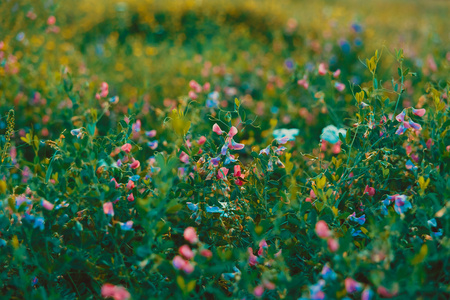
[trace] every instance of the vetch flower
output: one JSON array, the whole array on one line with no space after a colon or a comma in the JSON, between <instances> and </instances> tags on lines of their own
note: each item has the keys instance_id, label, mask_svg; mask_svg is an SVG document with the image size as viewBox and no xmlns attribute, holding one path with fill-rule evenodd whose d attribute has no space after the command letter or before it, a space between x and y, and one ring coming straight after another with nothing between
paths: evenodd
<instances>
[{"instance_id":1,"label":"vetch flower","mask_svg":"<svg viewBox=\"0 0 450 300\"><path fill-rule=\"evenodd\" d=\"M83 136L82 128L77 128L79 129L74 129L69 132L74 136L77 136L78 139L81 139Z\"/></svg>"},{"instance_id":2,"label":"vetch flower","mask_svg":"<svg viewBox=\"0 0 450 300\"><path fill-rule=\"evenodd\" d=\"M406 115L405 110L402 111L402 112L395 117L398 122L402 122L406 121L404 119Z\"/></svg>"},{"instance_id":3,"label":"vetch flower","mask_svg":"<svg viewBox=\"0 0 450 300\"><path fill-rule=\"evenodd\" d=\"M316 233L319 237L323 239L329 237L331 233L326 222L322 220L321 220L316 223L315 228Z\"/></svg>"},{"instance_id":4,"label":"vetch flower","mask_svg":"<svg viewBox=\"0 0 450 300\"><path fill-rule=\"evenodd\" d=\"M46 209L47 210L53 210L54 206L54 204L53 204L48 201L43 199L41 203L42 207Z\"/></svg>"},{"instance_id":5,"label":"vetch flower","mask_svg":"<svg viewBox=\"0 0 450 300\"><path fill-rule=\"evenodd\" d=\"M349 277L347 279L346 277L344 284L345 282L345 287L348 293L354 293L359 291L362 289L362 285L353 279Z\"/></svg>"},{"instance_id":6,"label":"vetch flower","mask_svg":"<svg viewBox=\"0 0 450 300\"><path fill-rule=\"evenodd\" d=\"M214 132L219 135L221 135L225 132L224 131L223 132L217 123L216 122L213 126L213 132Z\"/></svg>"},{"instance_id":7,"label":"vetch flower","mask_svg":"<svg viewBox=\"0 0 450 300\"><path fill-rule=\"evenodd\" d=\"M34 219L33 229L34 228L38 228L42 231L44 228L44 226L45 222L43 217L38 217Z\"/></svg>"},{"instance_id":8,"label":"vetch flower","mask_svg":"<svg viewBox=\"0 0 450 300\"><path fill-rule=\"evenodd\" d=\"M328 264L325 264L321 272L321 274L324 280L333 280L337 278L337 276L335 272L330 268Z\"/></svg>"},{"instance_id":9,"label":"vetch flower","mask_svg":"<svg viewBox=\"0 0 450 300\"><path fill-rule=\"evenodd\" d=\"M158 141L156 140L154 141L150 141L146 144L153 150L155 150L158 146Z\"/></svg>"},{"instance_id":10,"label":"vetch flower","mask_svg":"<svg viewBox=\"0 0 450 300\"><path fill-rule=\"evenodd\" d=\"M198 236L197 236L195 228L191 227L187 227L184 231L183 235L185 239L186 240L192 244L194 244L198 242ZM198 210L198 205L196 210L190 209L194 211ZM188 205L189 207L189 204Z\"/></svg>"},{"instance_id":11,"label":"vetch flower","mask_svg":"<svg viewBox=\"0 0 450 300\"><path fill-rule=\"evenodd\" d=\"M288 140L286 141L294 141L296 136L300 135L299 134L299 129L295 128L289 129L283 128L281 129L277 129L273 131L273 135L277 140L285 138Z\"/></svg>"},{"instance_id":12,"label":"vetch flower","mask_svg":"<svg viewBox=\"0 0 450 300\"><path fill-rule=\"evenodd\" d=\"M133 193L131 193L127 196L127 200L130 202L134 201L135 199Z\"/></svg>"},{"instance_id":13,"label":"vetch flower","mask_svg":"<svg viewBox=\"0 0 450 300\"><path fill-rule=\"evenodd\" d=\"M374 293L370 288L366 288L366 290L365 288L361 295L361 300L369 300L373 299Z\"/></svg>"},{"instance_id":14,"label":"vetch flower","mask_svg":"<svg viewBox=\"0 0 450 300\"><path fill-rule=\"evenodd\" d=\"M132 145L128 143L125 144L121 146L122 151L127 152L125 153L130 153L131 149L132 149Z\"/></svg>"},{"instance_id":15,"label":"vetch flower","mask_svg":"<svg viewBox=\"0 0 450 300\"><path fill-rule=\"evenodd\" d=\"M102 297L107 298L112 298L115 300L125 300L130 299L131 295L130 294L125 288L121 286L117 286L107 283L103 285L101 289L101 293Z\"/></svg>"},{"instance_id":16,"label":"vetch flower","mask_svg":"<svg viewBox=\"0 0 450 300\"><path fill-rule=\"evenodd\" d=\"M255 287L253 293L255 297L259 298L263 295L264 291L264 287L261 285L259 285Z\"/></svg>"},{"instance_id":17,"label":"vetch flower","mask_svg":"<svg viewBox=\"0 0 450 300\"><path fill-rule=\"evenodd\" d=\"M346 134L346 130L341 128L342 129L338 129L336 126L332 125L329 125L322 129L321 139L333 144L337 143L339 140L339 134L342 134L345 138Z\"/></svg>"},{"instance_id":18,"label":"vetch flower","mask_svg":"<svg viewBox=\"0 0 450 300\"><path fill-rule=\"evenodd\" d=\"M410 118L409 123L410 127L416 130L421 130L422 128L420 124L413 122Z\"/></svg>"},{"instance_id":19,"label":"vetch flower","mask_svg":"<svg viewBox=\"0 0 450 300\"><path fill-rule=\"evenodd\" d=\"M329 238L327 241L327 243L328 247L331 252L336 252L339 248L339 243L338 239L333 238Z\"/></svg>"},{"instance_id":20,"label":"vetch flower","mask_svg":"<svg viewBox=\"0 0 450 300\"><path fill-rule=\"evenodd\" d=\"M140 167L140 162L138 160L134 160L130 165L130 166L132 169L136 169Z\"/></svg>"},{"instance_id":21,"label":"vetch flower","mask_svg":"<svg viewBox=\"0 0 450 300\"><path fill-rule=\"evenodd\" d=\"M122 223L120 224L121 228L121 229L126 231L131 230L133 225L133 221L129 220L131 221L127 221L126 223Z\"/></svg>"},{"instance_id":22,"label":"vetch flower","mask_svg":"<svg viewBox=\"0 0 450 300\"><path fill-rule=\"evenodd\" d=\"M423 109L418 109L412 108L413 114L420 117L424 116L426 112L426 110L422 108Z\"/></svg>"},{"instance_id":23,"label":"vetch flower","mask_svg":"<svg viewBox=\"0 0 450 300\"><path fill-rule=\"evenodd\" d=\"M412 161L410 160L408 160L405 165L406 169L410 170L414 170L418 169L418 167L414 165Z\"/></svg>"},{"instance_id":24,"label":"vetch flower","mask_svg":"<svg viewBox=\"0 0 450 300\"><path fill-rule=\"evenodd\" d=\"M370 197L374 196L376 191L375 190L373 187L369 187L367 184L366 186L363 194L367 194L366 193L370 196L372 196Z\"/></svg>"},{"instance_id":25,"label":"vetch flower","mask_svg":"<svg viewBox=\"0 0 450 300\"><path fill-rule=\"evenodd\" d=\"M406 128L402 123L398 128L396 132L395 133L395 134L400 135L401 135L409 128Z\"/></svg>"},{"instance_id":26,"label":"vetch flower","mask_svg":"<svg viewBox=\"0 0 450 300\"><path fill-rule=\"evenodd\" d=\"M226 177L228 173L229 170L227 168L223 167L219 169L218 174L218 178L220 179L224 179L224 180L228 179Z\"/></svg>"},{"instance_id":27,"label":"vetch flower","mask_svg":"<svg viewBox=\"0 0 450 300\"><path fill-rule=\"evenodd\" d=\"M348 217L348 218L353 221L359 223L361 225L363 225L365 223L366 219L365 220L365 215L359 216L361 217L356 218L356 214L355 212Z\"/></svg>"},{"instance_id":28,"label":"vetch flower","mask_svg":"<svg viewBox=\"0 0 450 300\"><path fill-rule=\"evenodd\" d=\"M112 202L107 202L103 204L103 210L106 215L114 216L114 211Z\"/></svg>"},{"instance_id":29,"label":"vetch flower","mask_svg":"<svg viewBox=\"0 0 450 300\"><path fill-rule=\"evenodd\" d=\"M193 252L188 245L184 245L179 248L179 253L184 257L189 260L193 258L194 257L194 253Z\"/></svg>"},{"instance_id":30,"label":"vetch flower","mask_svg":"<svg viewBox=\"0 0 450 300\"><path fill-rule=\"evenodd\" d=\"M324 63L320 63L318 69L318 74L322 76L326 74L327 72L326 65Z\"/></svg>"},{"instance_id":31,"label":"vetch flower","mask_svg":"<svg viewBox=\"0 0 450 300\"><path fill-rule=\"evenodd\" d=\"M345 84L339 82L335 82L334 86L335 86L336 89L340 92L342 92L345 88Z\"/></svg>"},{"instance_id":32,"label":"vetch flower","mask_svg":"<svg viewBox=\"0 0 450 300\"><path fill-rule=\"evenodd\" d=\"M398 214L402 214L406 212L407 210L412 208L412 206L410 202L408 201L406 196L405 195L401 195L401 196L396 197L395 202L394 209Z\"/></svg>"},{"instance_id":33,"label":"vetch flower","mask_svg":"<svg viewBox=\"0 0 450 300\"><path fill-rule=\"evenodd\" d=\"M134 182L131 180L129 180L126 187L130 190L134 188L135 186Z\"/></svg>"}]
</instances>

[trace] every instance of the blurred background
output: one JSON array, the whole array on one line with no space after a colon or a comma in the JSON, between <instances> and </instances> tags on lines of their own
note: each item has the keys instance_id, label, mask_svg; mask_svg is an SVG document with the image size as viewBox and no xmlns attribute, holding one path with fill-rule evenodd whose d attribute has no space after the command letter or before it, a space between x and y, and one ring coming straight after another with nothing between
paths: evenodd
<instances>
[{"instance_id":1,"label":"blurred background","mask_svg":"<svg viewBox=\"0 0 450 300\"><path fill-rule=\"evenodd\" d=\"M331 121L338 126L353 108L351 93L321 95L321 90L329 83L317 80L307 93L298 88L297 81L312 74L319 63L326 63L330 71L341 70L340 80L349 88L349 83L358 85L372 79L362 63L378 49L385 53L378 72L379 79L388 84L396 73L394 50L403 47L407 66L418 75L406 83L409 87L404 106L416 101L424 91L411 88L424 75L436 80L448 70L450 37L449 0L378 0L366 1L346 0L336 1L326 0L304 1L280 0L239 1L235 0L133 0L123 1L113 0L17 1L7 0L0 3L0 49L2 53L0 73L0 100L2 116L14 105L22 111L15 122L27 130L34 124L70 126L59 119L73 118L73 113L61 110L71 105L61 87L62 75L69 73L73 81L82 109L102 105L93 98L102 81L109 83L109 97L120 96L120 102L114 109L123 113L134 113L152 126L152 120L165 115L158 109L167 110L186 101L190 80L211 84L211 89L221 94L207 99L206 105L212 107L218 105L223 108L234 105L234 98L239 97L252 112L261 116L265 115L297 128L311 127L305 138L317 136L324 124ZM39 105L45 105L51 120L43 120ZM43 130L42 136L51 136L53 131ZM301 120L294 123L290 121L300 116ZM154 117L144 117L150 110ZM63 115L54 115L56 108Z\"/></svg>"}]
</instances>

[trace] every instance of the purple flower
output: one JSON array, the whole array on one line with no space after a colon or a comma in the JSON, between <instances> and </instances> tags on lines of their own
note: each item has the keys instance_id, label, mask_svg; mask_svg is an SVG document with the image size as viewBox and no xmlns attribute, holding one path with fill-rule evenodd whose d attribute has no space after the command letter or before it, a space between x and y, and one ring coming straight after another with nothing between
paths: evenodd
<instances>
[{"instance_id":1,"label":"purple flower","mask_svg":"<svg viewBox=\"0 0 450 300\"><path fill-rule=\"evenodd\" d=\"M153 150L155 150L158 146L158 141L156 140L154 141L150 141L146 144Z\"/></svg>"},{"instance_id":2,"label":"purple flower","mask_svg":"<svg viewBox=\"0 0 450 300\"><path fill-rule=\"evenodd\" d=\"M211 163L215 166L218 166L221 159L219 155L218 157L214 158L211 159Z\"/></svg>"},{"instance_id":3,"label":"purple flower","mask_svg":"<svg viewBox=\"0 0 450 300\"><path fill-rule=\"evenodd\" d=\"M261 154L269 155L270 153L270 145L265 148L259 151L261 152L258 154L262 155Z\"/></svg>"},{"instance_id":4,"label":"purple flower","mask_svg":"<svg viewBox=\"0 0 450 300\"><path fill-rule=\"evenodd\" d=\"M421 130L422 128L420 124L413 122L410 118L409 123L409 125L416 130Z\"/></svg>"},{"instance_id":5,"label":"purple flower","mask_svg":"<svg viewBox=\"0 0 450 300\"><path fill-rule=\"evenodd\" d=\"M396 132L395 133L395 134L400 135L402 135L407 129L402 123L398 128Z\"/></svg>"},{"instance_id":6,"label":"purple flower","mask_svg":"<svg viewBox=\"0 0 450 300\"><path fill-rule=\"evenodd\" d=\"M412 208L412 206L410 202L408 201L406 196L405 195L401 195L397 197L396 196L394 209L398 214L402 214L405 213L408 209Z\"/></svg>"}]
</instances>

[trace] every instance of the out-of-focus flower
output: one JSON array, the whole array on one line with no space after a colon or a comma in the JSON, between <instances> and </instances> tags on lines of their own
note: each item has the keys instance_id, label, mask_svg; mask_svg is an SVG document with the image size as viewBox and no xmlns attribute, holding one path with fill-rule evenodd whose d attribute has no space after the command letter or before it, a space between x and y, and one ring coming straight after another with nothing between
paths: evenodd
<instances>
[{"instance_id":1,"label":"out-of-focus flower","mask_svg":"<svg viewBox=\"0 0 450 300\"><path fill-rule=\"evenodd\" d=\"M342 129L338 129L336 126L332 125L329 125L322 129L321 139L333 144L337 143L339 140L339 134L342 134L345 138L346 134L346 130L341 128Z\"/></svg>"},{"instance_id":2,"label":"out-of-focus flower","mask_svg":"<svg viewBox=\"0 0 450 300\"><path fill-rule=\"evenodd\" d=\"M130 299L131 295L130 294L125 288L121 286L117 286L107 283L103 285L101 289L101 293L102 297L107 298L112 298L115 300L125 300Z\"/></svg>"},{"instance_id":3,"label":"out-of-focus flower","mask_svg":"<svg viewBox=\"0 0 450 300\"><path fill-rule=\"evenodd\" d=\"M318 74L322 76L326 74L327 73L327 69L325 64L324 63L320 63L318 69Z\"/></svg>"},{"instance_id":4,"label":"out-of-focus flower","mask_svg":"<svg viewBox=\"0 0 450 300\"><path fill-rule=\"evenodd\" d=\"M418 109L412 108L413 114L420 117L424 116L426 112L426 110L422 108L423 109Z\"/></svg>"},{"instance_id":5,"label":"out-of-focus flower","mask_svg":"<svg viewBox=\"0 0 450 300\"><path fill-rule=\"evenodd\" d=\"M192 244L194 244L198 242L198 236L197 236L195 228L191 227L187 227L184 231L184 233L183 235L185 239L186 240ZM188 207L193 211L197 211L198 209L198 204L197 206L193 206L192 203L189 203L188 202ZM189 204L191 204L191 206L189 206Z\"/></svg>"},{"instance_id":6,"label":"out-of-focus flower","mask_svg":"<svg viewBox=\"0 0 450 300\"><path fill-rule=\"evenodd\" d=\"M111 202L107 202L103 204L103 210L106 215L114 216L114 214L113 203Z\"/></svg>"},{"instance_id":7,"label":"out-of-focus flower","mask_svg":"<svg viewBox=\"0 0 450 300\"><path fill-rule=\"evenodd\" d=\"M45 208L47 210L53 210L54 206L54 204L53 204L48 201L43 199L41 204L43 208Z\"/></svg>"},{"instance_id":8,"label":"out-of-focus flower","mask_svg":"<svg viewBox=\"0 0 450 300\"><path fill-rule=\"evenodd\" d=\"M289 129L284 128L280 129L277 129L273 131L273 134L275 138L281 144L280 140L293 141L295 140L295 137L299 135L299 129L295 128Z\"/></svg>"},{"instance_id":9,"label":"out-of-focus flower","mask_svg":"<svg viewBox=\"0 0 450 300\"><path fill-rule=\"evenodd\" d=\"M353 279L349 277L347 279L346 277L344 284L345 282L345 287L348 293L354 293L359 291L362 289L362 285Z\"/></svg>"},{"instance_id":10,"label":"out-of-focus flower","mask_svg":"<svg viewBox=\"0 0 450 300\"><path fill-rule=\"evenodd\" d=\"M321 220L316 223L315 228L316 233L319 237L324 239L325 238L329 237L331 233L326 222L322 220Z\"/></svg>"}]
</instances>

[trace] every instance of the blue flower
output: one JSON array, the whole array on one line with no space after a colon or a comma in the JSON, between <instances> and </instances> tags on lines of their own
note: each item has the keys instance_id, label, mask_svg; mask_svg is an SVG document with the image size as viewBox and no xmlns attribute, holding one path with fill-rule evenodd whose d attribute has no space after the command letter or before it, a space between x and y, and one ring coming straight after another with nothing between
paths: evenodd
<instances>
[{"instance_id":1,"label":"blue flower","mask_svg":"<svg viewBox=\"0 0 450 300\"><path fill-rule=\"evenodd\" d=\"M41 230L45 229L44 228L44 224L45 222L43 217L37 217L36 219L35 217L33 228L39 228Z\"/></svg>"},{"instance_id":2,"label":"blue flower","mask_svg":"<svg viewBox=\"0 0 450 300\"><path fill-rule=\"evenodd\" d=\"M410 160L408 160L405 165L406 167L406 169L410 170L414 170L418 169L418 167L414 165L412 161Z\"/></svg>"},{"instance_id":3,"label":"blue flower","mask_svg":"<svg viewBox=\"0 0 450 300\"><path fill-rule=\"evenodd\" d=\"M296 136L300 135L299 134L299 129L294 128L290 129L287 129L283 128L281 129L277 129L273 131L273 135L277 140L286 138L288 142L289 141L294 141Z\"/></svg>"},{"instance_id":4,"label":"blue flower","mask_svg":"<svg viewBox=\"0 0 450 300\"><path fill-rule=\"evenodd\" d=\"M261 150L260 150L259 154L261 155L262 154L269 155L270 153L270 146L272 145L270 145L265 148Z\"/></svg>"},{"instance_id":5,"label":"blue flower","mask_svg":"<svg viewBox=\"0 0 450 300\"><path fill-rule=\"evenodd\" d=\"M4 239L0 239L0 247L2 247L6 246L6 241Z\"/></svg>"},{"instance_id":6,"label":"blue flower","mask_svg":"<svg viewBox=\"0 0 450 300\"><path fill-rule=\"evenodd\" d=\"M406 196L404 195L396 196L394 209L398 214L402 214L406 212L407 210L412 208L412 206L410 202L408 201Z\"/></svg>"},{"instance_id":7,"label":"blue flower","mask_svg":"<svg viewBox=\"0 0 450 300\"><path fill-rule=\"evenodd\" d=\"M190 210L195 212L198 211L198 204L194 204L190 202L188 202L186 203L188 207Z\"/></svg>"},{"instance_id":8,"label":"blue flower","mask_svg":"<svg viewBox=\"0 0 450 300\"><path fill-rule=\"evenodd\" d=\"M130 179L134 182L138 181L140 178L140 176L138 175L134 175L133 177L132 175Z\"/></svg>"},{"instance_id":9,"label":"blue flower","mask_svg":"<svg viewBox=\"0 0 450 300\"><path fill-rule=\"evenodd\" d=\"M122 230L123 230L127 231L132 229L133 225L133 221L129 220L131 221L127 221L126 223L121 223L120 225Z\"/></svg>"},{"instance_id":10,"label":"blue flower","mask_svg":"<svg viewBox=\"0 0 450 300\"><path fill-rule=\"evenodd\" d=\"M224 211L219 208L220 207L214 206L207 206L206 208L206 212L211 213L223 213Z\"/></svg>"},{"instance_id":11,"label":"blue flower","mask_svg":"<svg viewBox=\"0 0 450 300\"><path fill-rule=\"evenodd\" d=\"M341 134L345 137L346 136L346 132L345 129L338 129L336 126L332 125L328 125L327 127L323 128L321 136L321 139L333 144L337 143L339 140L339 134Z\"/></svg>"}]
</instances>

